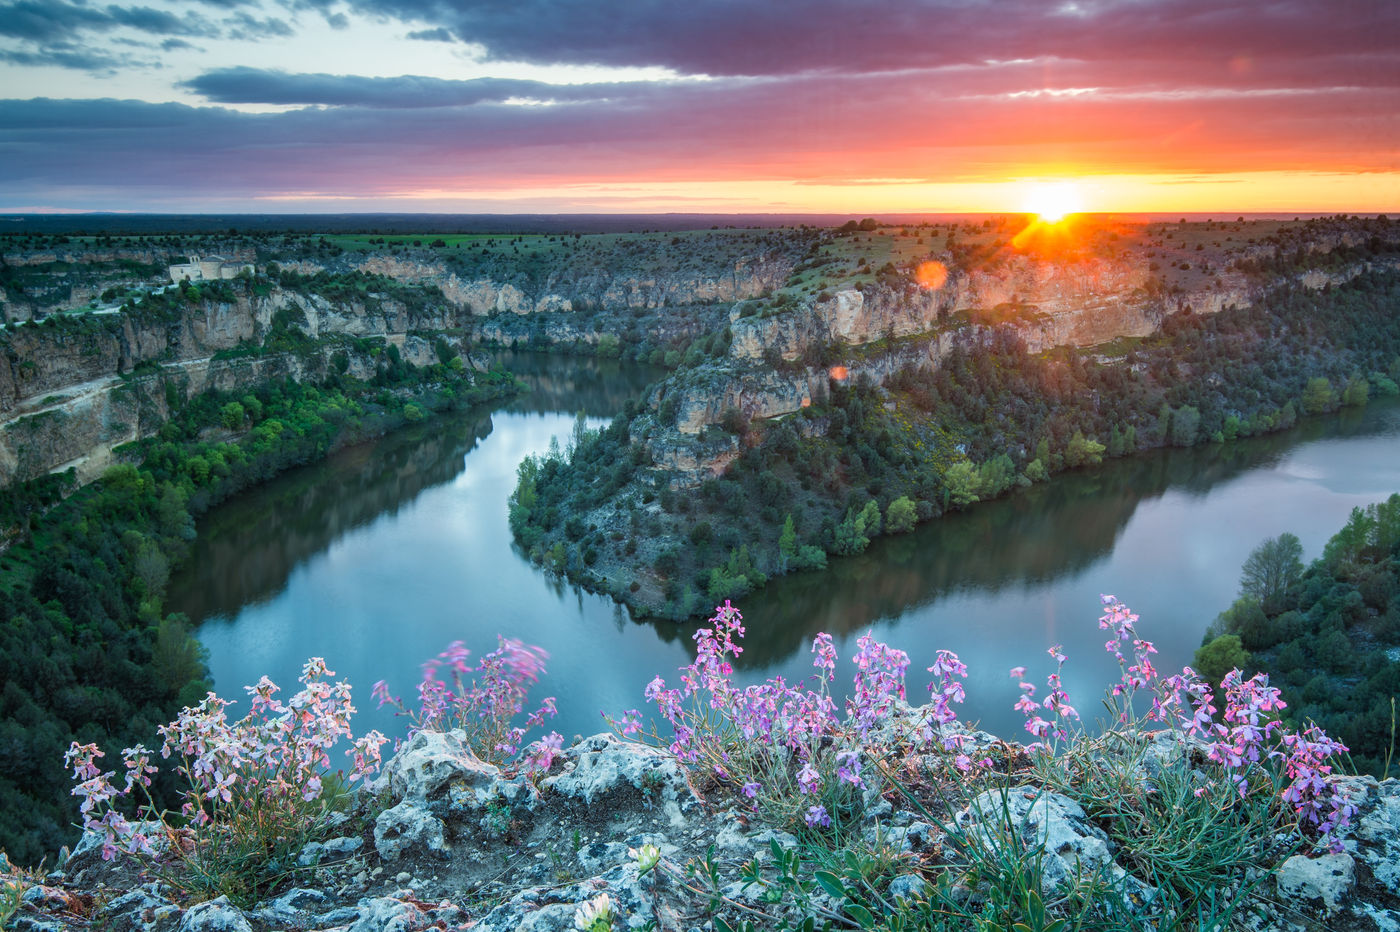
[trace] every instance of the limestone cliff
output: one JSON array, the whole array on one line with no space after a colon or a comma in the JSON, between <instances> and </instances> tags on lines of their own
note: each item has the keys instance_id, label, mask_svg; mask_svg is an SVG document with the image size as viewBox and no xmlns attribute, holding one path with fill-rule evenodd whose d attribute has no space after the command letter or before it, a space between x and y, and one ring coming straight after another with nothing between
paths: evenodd
<instances>
[{"instance_id":1,"label":"limestone cliff","mask_svg":"<svg viewBox=\"0 0 1400 932\"><path fill-rule=\"evenodd\" d=\"M794 263L790 257L780 252L767 251L737 259L721 271L713 268L662 267L644 270L620 264L603 267L578 267L564 260L535 274L505 274L495 277L476 275L453 267L448 261L424 256L371 255L323 264L309 261L282 264L307 275L323 270L355 271L384 276L408 283L433 285L440 288L447 301L477 316L571 312L582 308L607 310L630 309L652 310L669 306L731 302L756 297L783 285Z\"/></svg>"},{"instance_id":2,"label":"limestone cliff","mask_svg":"<svg viewBox=\"0 0 1400 932\"><path fill-rule=\"evenodd\" d=\"M311 352L252 355L229 352L261 344L272 332L279 312L294 311L295 329L311 340L327 337L379 337L396 344L407 361L422 366L436 361L433 345L421 332L452 331L461 325L460 313L450 306L427 304L414 308L382 295L346 303L274 287L261 295L244 286L233 301L182 302L176 310L141 307L124 313L64 319L0 330L0 484L73 465L83 480L101 473L114 446L151 434L166 420L168 384L184 398L212 388L234 391L269 379L324 374L333 348L325 345ZM373 369L359 358L353 360L350 375L369 376ZM460 338L449 332L449 343L460 344Z\"/></svg>"}]
</instances>

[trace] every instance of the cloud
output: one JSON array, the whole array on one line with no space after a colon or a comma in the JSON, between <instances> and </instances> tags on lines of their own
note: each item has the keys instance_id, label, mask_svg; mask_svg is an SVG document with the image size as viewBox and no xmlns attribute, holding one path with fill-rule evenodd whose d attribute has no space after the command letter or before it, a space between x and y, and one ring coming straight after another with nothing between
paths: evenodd
<instances>
[{"instance_id":1,"label":"cloud","mask_svg":"<svg viewBox=\"0 0 1400 932\"><path fill-rule=\"evenodd\" d=\"M228 38L245 41L263 38L285 38L293 35L294 31L286 21L275 17L268 17L261 20L245 12L239 12L232 16L225 18L222 23Z\"/></svg>"},{"instance_id":2,"label":"cloud","mask_svg":"<svg viewBox=\"0 0 1400 932\"><path fill-rule=\"evenodd\" d=\"M132 57L127 55L113 55L84 46L62 43L33 50L0 50L0 60L21 66L54 67L105 73L109 73L132 62Z\"/></svg>"},{"instance_id":3,"label":"cloud","mask_svg":"<svg viewBox=\"0 0 1400 932\"><path fill-rule=\"evenodd\" d=\"M684 83L632 89L632 96L595 100L585 84L578 98L547 107L508 106L519 82L444 82L433 79L353 79L236 69L195 79L224 98L323 104L280 113L241 113L229 109L126 101L0 101L0 196L17 203L42 199L42 191L78 187L115 190L136 204L146 192L185 187L209 196L276 196L305 191L359 191L369 196L405 191L519 188L580 183L773 181L835 183L874 178L928 178L942 181L998 179L1043 172L1045 165L1069 165L1079 172L1209 173L1253 171L1394 171L1393 150L1377 141L1400 139L1400 95L1353 90L1275 98L1265 95L1173 100L949 97L923 74ZM418 92L435 106L403 106Z\"/></svg>"},{"instance_id":4,"label":"cloud","mask_svg":"<svg viewBox=\"0 0 1400 932\"><path fill-rule=\"evenodd\" d=\"M350 0L360 12L449 29L460 41L484 45L494 59L530 62L668 67L685 74L772 75L819 71L854 73L1043 57L1107 62L1165 58L1185 62L1295 55L1392 52L1400 32L1400 5L1372 0L1337 0L1324 4L1302 0L1103 0L1071 5L1032 0L767 0L690 0L686 3L628 0L582 4L572 0L516 0L510 3L483 3L470 0Z\"/></svg>"},{"instance_id":5,"label":"cloud","mask_svg":"<svg viewBox=\"0 0 1400 932\"><path fill-rule=\"evenodd\" d=\"M70 39L79 31L106 32L123 27L156 35L201 35L209 30L196 19L179 17L170 12L149 7L93 6L61 0L19 0L12 3L0 4L0 35L36 42L49 42Z\"/></svg>"},{"instance_id":6,"label":"cloud","mask_svg":"<svg viewBox=\"0 0 1400 932\"><path fill-rule=\"evenodd\" d=\"M1239 0L1083 0L1073 16L1036 0L900 0L696 0L686 6L641 0L604 0L591 6L548 0L495 4L432 0L284 0L288 15L388 17L391 36L485 47L490 57L543 64L659 65L708 79L557 84L521 79L309 74L245 67L213 68L180 85L219 106L185 107L126 101L0 101L0 193L13 202L38 202L44 190L158 191L183 184L233 197L324 191L476 190L575 183L776 181L859 185L863 179L983 180L1058 171L1205 174L1254 171L1394 172L1400 128L1400 71L1395 66L1400 4L1341 0L1329 6L1298 0L1246 3ZM22 45L0 53L2 61L100 70L120 67L113 42L85 42L74 35L118 28L115 7L56 0L0 0L0 33ZM292 26L254 6L214 16L236 35L284 36ZM126 6L122 26L156 35L177 25ZM221 106L270 105L301 108L279 113L241 113Z\"/></svg>"},{"instance_id":7,"label":"cloud","mask_svg":"<svg viewBox=\"0 0 1400 932\"><path fill-rule=\"evenodd\" d=\"M448 29L441 27L411 31L407 35L408 38L416 40L444 42L451 42L456 40L453 35Z\"/></svg>"},{"instance_id":8,"label":"cloud","mask_svg":"<svg viewBox=\"0 0 1400 932\"><path fill-rule=\"evenodd\" d=\"M127 8L115 6L107 6L106 11L114 26L122 26L156 35L200 35L208 32L208 28L198 21L179 17L167 11L146 7Z\"/></svg>"},{"instance_id":9,"label":"cloud","mask_svg":"<svg viewBox=\"0 0 1400 932\"><path fill-rule=\"evenodd\" d=\"M382 77L318 74L298 74L244 67L238 67L208 71L180 85L216 103L339 106L351 106L389 109L459 107L518 99L549 101L574 101L611 99L656 91L649 85L606 83L558 85L528 80L489 78L454 80L417 76Z\"/></svg>"}]
</instances>

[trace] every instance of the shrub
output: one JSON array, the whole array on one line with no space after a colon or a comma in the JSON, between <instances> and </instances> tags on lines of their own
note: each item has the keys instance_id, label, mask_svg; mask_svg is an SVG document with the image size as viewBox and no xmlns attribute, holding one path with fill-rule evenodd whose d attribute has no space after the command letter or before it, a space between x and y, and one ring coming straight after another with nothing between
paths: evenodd
<instances>
[{"instance_id":1,"label":"shrub","mask_svg":"<svg viewBox=\"0 0 1400 932\"><path fill-rule=\"evenodd\" d=\"M295 858L305 844L326 834L330 812L344 793L339 781L328 778L329 752L343 737L350 737L351 693L349 683L326 683L322 677L333 674L319 657L310 659L299 678L304 687L285 703L276 698L278 687L266 677L249 689L252 707L245 717L230 724L225 710L232 704L211 692L198 706L184 709L177 720L159 729L164 741L160 755L175 758L183 803L178 820L158 807L151 795L152 752L140 745L123 750L124 781L117 783L114 772L102 772L96 762L105 755L95 745L73 742L64 760L72 767L85 830L101 834L104 860L120 852L138 856L170 885L200 896L227 895L236 903L251 904L275 883L299 870ZM346 782L351 784L377 770L384 736L375 730L351 742L352 767ZM119 807L134 803L135 817L130 821Z\"/></svg>"}]
</instances>

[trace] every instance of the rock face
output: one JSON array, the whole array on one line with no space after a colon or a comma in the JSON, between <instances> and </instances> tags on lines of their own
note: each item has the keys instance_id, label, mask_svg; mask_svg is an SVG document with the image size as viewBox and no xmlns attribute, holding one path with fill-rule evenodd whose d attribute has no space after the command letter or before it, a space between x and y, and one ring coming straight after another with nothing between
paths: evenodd
<instances>
[{"instance_id":1,"label":"rock face","mask_svg":"<svg viewBox=\"0 0 1400 932\"><path fill-rule=\"evenodd\" d=\"M448 302L466 309L471 315L559 313L576 311L581 307L606 310L655 309L670 306L739 301L755 297L782 286L793 266L793 260L782 252L762 252L736 260L725 270L684 268L678 265L648 273L626 268L575 268L563 260L540 276L509 281L483 277L463 278L439 260L373 255L353 264L352 270L388 276L401 281L438 286ZM319 272L319 267L298 269L306 273Z\"/></svg>"},{"instance_id":2,"label":"rock face","mask_svg":"<svg viewBox=\"0 0 1400 932\"><path fill-rule=\"evenodd\" d=\"M414 306L375 294L356 302L338 302L276 288L261 297L245 291L233 302L208 301L183 305L174 314L137 308L133 313L95 315L0 331L0 484L73 465L83 482L95 477L110 463L111 448L153 433L167 419L167 384L175 386L184 398L208 389L239 390L273 378L322 376L334 348L325 347L311 353L218 357L222 352L263 342L281 316L289 316L295 328L312 339L332 335L382 338L399 346L404 359L418 366L438 362L432 341L412 331L458 331L463 323L461 310L445 304ZM368 377L373 365L352 354L350 375ZM461 337L451 336L448 343L461 344Z\"/></svg>"}]
</instances>

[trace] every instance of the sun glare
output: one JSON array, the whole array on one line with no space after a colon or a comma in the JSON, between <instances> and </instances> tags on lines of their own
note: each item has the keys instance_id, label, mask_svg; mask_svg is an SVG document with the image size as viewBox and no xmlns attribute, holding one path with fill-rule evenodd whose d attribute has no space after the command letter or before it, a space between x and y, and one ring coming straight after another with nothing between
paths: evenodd
<instances>
[{"instance_id":1,"label":"sun glare","mask_svg":"<svg viewBox=\"0 0 1400 932\"><path fill-rule=\"evenodd\" d=\"M1035 214L1044 222L1054 223L1059 221L1069 214L1083 211L1083 198L1077 185L1072 182L1028 184L1023 206L1027 212Z\"/></svg>"}]
</instances>

